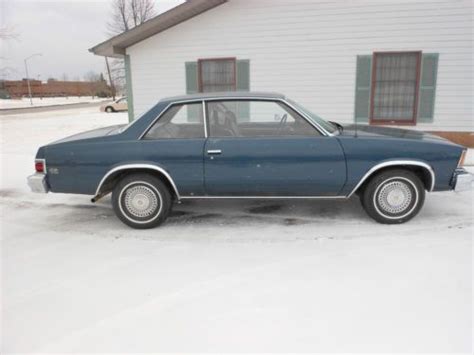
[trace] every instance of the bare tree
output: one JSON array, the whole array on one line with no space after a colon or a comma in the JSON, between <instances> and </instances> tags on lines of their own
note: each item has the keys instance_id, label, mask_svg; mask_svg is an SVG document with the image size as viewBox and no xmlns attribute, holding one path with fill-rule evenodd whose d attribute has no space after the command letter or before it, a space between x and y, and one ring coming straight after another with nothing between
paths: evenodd
<instances>
[{"instance_id":1,"label":"bare tree","mask_svg":"<svg viewBox=\"0 0 474 355\"><path fill-rule=\"evenodd\" d=\"M155 16L154 1L152 0L112 0L111 20L107 24L107 30L109 35L112 36L125 32L141 24ZM114 59L110 64L110 70L109 79L111 87L118 90L121 88L125 87L125 74L124 61L121 59Z\"/></svg>"},{"instance_id":2,"label":"bare tree","mask_svg":"<svg viewBox=\"0 0 474 355\"><path fill-rule=\"evenodd\" d=\"M113 36L129 30L143 23L151 18L155 16L154 1L150 0L112 0L112 14L111 19L107 24L108 34Z\"/></svg>"},{"instance_id":3,"label":"bare tree","mask_svg":"<svg viewBox=\"0 0 474 355\"><path fill-rule=\"evenodd\" d=\"M13 26L2 26L0 29L0 48L4 46L5 41L14 39L18 39L19 35L18 34ZM2 56L0 56L0 78L3 80L7 78L11 75L18 73L18 70L13 67L5 65L9 58Z\"/></svg>"},{"instance_id":4,"label":"bare tree","mask_svg":"<svg viewBox=\"0 0 474 355\"><path fill-rule=\"evenodd\" d=\"M94 71L90 70L84 74L83 78L85 81L94 82L100 81L101 75L97 73Z\"/></svg>"}]
</instances>

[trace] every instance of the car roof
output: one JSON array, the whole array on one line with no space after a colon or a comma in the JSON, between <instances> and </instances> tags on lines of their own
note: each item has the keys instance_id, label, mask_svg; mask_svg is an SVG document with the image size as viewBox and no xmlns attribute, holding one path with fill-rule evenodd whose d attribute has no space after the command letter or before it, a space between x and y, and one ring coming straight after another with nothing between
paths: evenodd
<instances>
[{"instance_id":1,"label":"car roof","mask_svg":"<svg viewBox=\"0 0 474 355\"><path fill-rule=\"evenodd\" d=\"M164 98L159 102L171 102L191 100L209 99L230 98L257 98L283 99L286 97L281 94L273 92L260 92L238 91L231 91L229 92L218 92L200 93L185 95Z\"/></svg>"}]
</instances>

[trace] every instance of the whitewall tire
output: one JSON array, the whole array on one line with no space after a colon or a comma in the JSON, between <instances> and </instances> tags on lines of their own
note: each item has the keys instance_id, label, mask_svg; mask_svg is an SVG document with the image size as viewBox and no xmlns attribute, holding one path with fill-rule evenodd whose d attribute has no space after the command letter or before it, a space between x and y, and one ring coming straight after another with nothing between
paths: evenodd
<instances>
[{"instance_id":1,"label":"whitewall tire","mask_svg":"<svg viewBox=\"0 0 474 355\"><path fill-rule=\"evenodd\" d=\"M143 173L128 175L119 181L115 187L112 194L112 201L114 210L117 216L122 222L131 227L138 229L146 229L156 227L165 221L171 209L172 201L170 193L168 189L159 178L149 174Z\"/></svg>"},{"instance_id":2,"label":"whitewall tire","mask_svg":"<svg viewBox=\"0 0 474 355\"><path fill-rule=\"evenodd\" d=\"M425 190L423 184L417 175L410 171L399 169L394 169L382 172L373 177L365 187L361 197L362 205L369 216L380 223L389 224L396 224L406 222L412 218L419 212L423 205L425 197Z\"/></svg>"}]
</instances>

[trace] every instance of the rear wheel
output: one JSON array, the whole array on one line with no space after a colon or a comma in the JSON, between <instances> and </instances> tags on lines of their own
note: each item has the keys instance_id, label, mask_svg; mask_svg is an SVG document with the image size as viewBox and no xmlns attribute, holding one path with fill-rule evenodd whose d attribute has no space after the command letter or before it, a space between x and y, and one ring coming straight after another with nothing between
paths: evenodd
<instances>
[{"instance_id":1,"label":"rear wheel","mask_svg":"<svg viewBox=\"0 0 474 355\"><path fill-rule=\"evenodd\" d=\"M423 205L425 197L425 192L424 187L418 176L411 172L406 170L397 169L383 172L373 177L365 187L362 193L361 199L363 207L370 217L380 223L387 224L396 224L406 222L412 218L419 212Z\"/></svg>"},{"instance_id":2,"label":"rear wheel","mask_svg":"<svg viewBox=\"0 0 474 355\"><path fill-rule=\"evenodd\" d=\"M147 229L155 227L163 223L166 219L171 209L172 201L170 193L168 189L161 180L154 176L149 174L140 173L129 175L123 178L115 187L112 194L112 200L114 211L119 219L128 226L138 229Z\"/></svg>"}]
</instances>

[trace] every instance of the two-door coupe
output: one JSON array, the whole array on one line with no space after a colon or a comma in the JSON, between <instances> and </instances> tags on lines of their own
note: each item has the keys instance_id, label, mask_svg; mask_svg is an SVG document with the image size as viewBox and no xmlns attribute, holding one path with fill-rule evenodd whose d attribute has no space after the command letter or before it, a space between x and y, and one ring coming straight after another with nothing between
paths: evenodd
<instances>
[{"instance_id":1,"label":"two-door coupe","mask_svg":"<svg viewBox=\"0 0 474 355\"><path fill-rule=\"evenodd\" d=\"M130 125L104 128L75 135L40 148L35 160L36 173L27 179L32 191L84 194L94 195L93 202L112 192L113 209L121 221L134 228L150 228L161 224L167 217L174 201L189 199L230 198L259 199L347 199L355 194L359 195L364 209L376 221L389 224L406 222L418 213L424 203L425 191L442 191L471 189L472 176L461 167L467 149L439 137L417 131L362 125L342 125L324 120L283 95L270 93L230 92L192 95L163 99Z\"/></svg>"}]
</instances>

